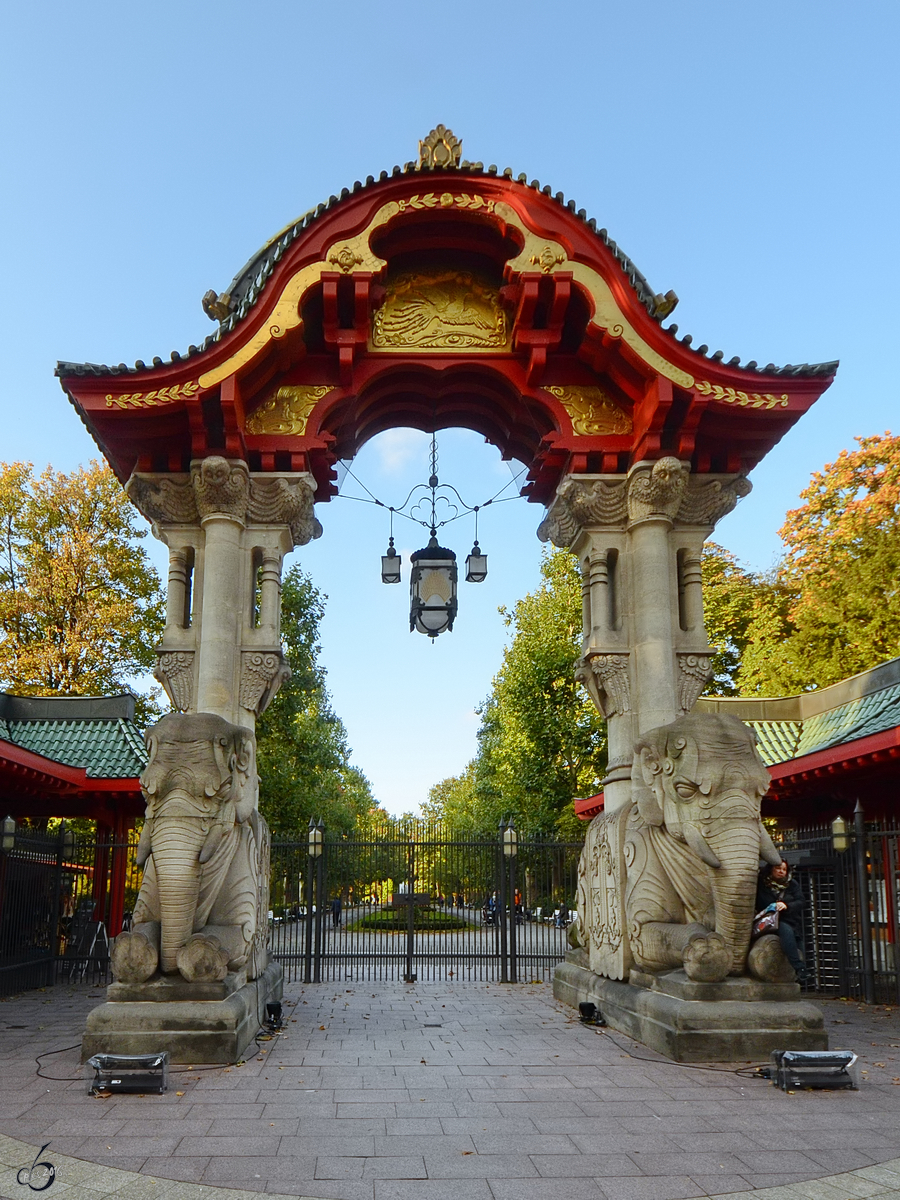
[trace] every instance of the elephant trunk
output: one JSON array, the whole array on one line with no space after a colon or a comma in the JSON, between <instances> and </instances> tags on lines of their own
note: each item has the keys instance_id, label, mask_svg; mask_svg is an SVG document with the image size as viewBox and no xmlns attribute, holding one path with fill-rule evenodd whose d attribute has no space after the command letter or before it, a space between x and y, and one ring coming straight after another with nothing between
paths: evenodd
<instances>
[{"instance_id":1,"label":"elephant trunk","mask_svg":"<svg viewBox=\"0 0 900 1200\"><path fill-rule=\"evenodd\" d=\"M708 839L721 865L710 872L716 920L715 931L724 938L732 953L731 975L743 975L750 941L752 920L754 916L760 846L759 822L743 820L726 824L715 837Z\"/></svg>"},{"instance_id":2,"label":"elephant trunk","mask_svg":"<svg viewBox=\"0 0 900 1200\"><path fill-rule=\"evenodd\" d=\"M165 975L177 972L176 953L191 937L199 897L201 874L199 855L206 839L199 818L181 818L169 820L158 818L155 822L152 851L159 891L160 930L160 968Z\"/></svg>"}]
</instances>

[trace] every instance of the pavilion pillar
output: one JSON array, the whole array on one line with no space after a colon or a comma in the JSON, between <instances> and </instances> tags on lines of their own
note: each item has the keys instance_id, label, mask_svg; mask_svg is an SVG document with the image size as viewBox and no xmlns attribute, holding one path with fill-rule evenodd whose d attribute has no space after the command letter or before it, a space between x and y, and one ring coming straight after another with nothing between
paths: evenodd
<instances>
[{"instance_id":1,"label":"pavilion pillar","mask_svg":"<svg viewBox=\"0 0 900 1200\"><path fill-rule=\"evenodd\" d=\"M641 733L668 724L690 711L711 676L711 651L703 624L701 566L702 547L718 521L751 489L745 477L734 475L691 475L689 465L671 457L637 464L626 475L572 475L563 481L539 531L541 539L573 551L579 557L583 583L583 644L577 675L607 721L609 763L603 783L606 811L616 810L632 800L631 774L634 742Z\"/></svg>"},{"instance_id":2,"label":"pavilion pillar","mask_svg":"<svg viewBox=\"0 0 900 1200\"><path fill-rule=\"evenodd\" d=\"M169 546L170 561L166 627L157 652L156 674L179 713L210 713L250 730L289 672L280 647L281 568L286 553L320 535L322 529L313 514L315 480L306 473L253 473L243 461L214 456L192 462L190 474L134 474L126 487L131 500L152 523L155 534Z\"/></svg>"}]
</instances>

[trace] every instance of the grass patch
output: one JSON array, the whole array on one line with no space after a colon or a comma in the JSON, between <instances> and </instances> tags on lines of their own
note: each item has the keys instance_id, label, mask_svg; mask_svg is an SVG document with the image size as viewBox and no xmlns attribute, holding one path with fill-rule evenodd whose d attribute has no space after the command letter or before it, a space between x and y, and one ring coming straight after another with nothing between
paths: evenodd
<instances>
[{"instance_id":1,"label":"grass patch","mask_svg":"<svg viewBox=\"0 0 900 1200\"><path fill-rule=\"evenodd\" d=\"M416 908L414 914L414 930L424 932L445 932L477 928L463 918L446 912L420 908ZM408 927L408 916L406 910L384 910L364 916L348 925L347 929L387 932L405 932Z\"/></svg>"}]
</instances>

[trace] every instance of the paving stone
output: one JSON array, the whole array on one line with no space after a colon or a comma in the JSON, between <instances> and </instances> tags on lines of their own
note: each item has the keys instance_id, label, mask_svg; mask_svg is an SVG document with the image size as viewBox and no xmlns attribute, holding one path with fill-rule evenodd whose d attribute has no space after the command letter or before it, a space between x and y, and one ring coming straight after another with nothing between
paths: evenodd
<instances>
[{"instance_id":1,"label":"paving stone","mask_svg":"<svg viewBox=\"0 0 900 1200\"><path fill-rule=\"evenodd\" d=\"M21 1140L0 1138L0 1163L7 1151L20 1168L45 1140L69 1172L68 1188L86 1191L94 1180L78 1173L87 1168L105 1181L104 1195L133 1200L238 1200L216 1188L231 1185L244 1195L302 1196L324 1200L407 1200L481 1200L538 1200L558 1196L640 1200L748 1192L757 1200L834 1200L831 1187L856 1200L900 1191L900 1090L867 1081L859 1093L782 1093L765 1084L719 1072L694 1071L663 1061L623 1036L609 1037L584 1028L541 987L453 983L320 985L288 989L289 1034L240 1068L173 1072L170 1091L162 1096L89 1098L81 1080L35 1080L33 1054L76 1042L84 1014L99 998L77 988L19 997L29 1037L11 1040L0 1090L0 1118ZM860 1057L883 1058L884 1030L900 1041L898 1015L867 1033L875 1017L864 1007L830 1002L840 1017L859 1023L844 1028L847 1043L867 1048ZM0 1194L19 1192L11 1162L0 1168ZM56 1057L56 1074L79 1075L76 1052ZM324 1171L357 1177L316 1179L319 1163ZM855 1169L883 1171L878 1179L860 1176ZM84 1146L104 1162L80 1160ZM53 1027L34 1032L57 1009ZM430 1019L443 1022L441 1031L423 1028ZM422 1178L426 1161L438 1178ZM114 1171L106 1162L136 1170Z\"/></svg>"},{"instance_id":2,"label":"paving stone","mask_svg":"<svg viewBox=\"0 0 900 1200\"><path fill-rule=\"evenodd\" d=\"M605 1177L598 1181L607 1200L691 1200L701 1194L697 1184L688 1177L671 1176L666 1178L658 1177Z\"/></svg>"}]
</instances>

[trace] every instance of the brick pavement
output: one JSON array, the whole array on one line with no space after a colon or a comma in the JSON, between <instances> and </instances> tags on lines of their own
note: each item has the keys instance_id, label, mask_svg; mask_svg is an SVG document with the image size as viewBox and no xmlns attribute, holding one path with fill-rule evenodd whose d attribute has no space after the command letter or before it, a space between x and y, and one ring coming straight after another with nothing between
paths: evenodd
<instances>
[{"instance_id":1,"label":"brick pavement","mask_svg":"<svg viewBox=\"0 0 900 1200\"><path fill-rule=\"evenodd\" d=\"M0 1195L9 1198L32 1194L15 1177L45 1142L58 1173L50 1195L59 1200L99 1200L100 1196L235 1200L264 1194L330 1200L661 1200L752 1193L756 1200L820 1200L900 1196L900 1022L897 1011L830 1000L824 1005L832 1042L858 1051L866 1073L860 1092L783 1094L764 1082L672 1064L623 1036L583 1027L544 985L358 983L288 987L286 1032L240 1066L174 1072L167 1095L88 1097L75 1049L42 1060L47 1079L38 1078L33 1055L77 1043L86 1010L103 999L102 990L77 987L34 992L0 1003Z\"/></svg>"}]
</instances>

